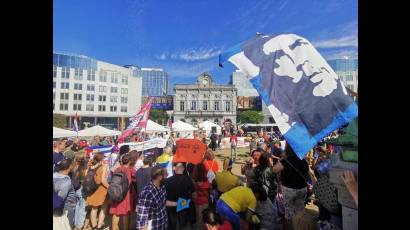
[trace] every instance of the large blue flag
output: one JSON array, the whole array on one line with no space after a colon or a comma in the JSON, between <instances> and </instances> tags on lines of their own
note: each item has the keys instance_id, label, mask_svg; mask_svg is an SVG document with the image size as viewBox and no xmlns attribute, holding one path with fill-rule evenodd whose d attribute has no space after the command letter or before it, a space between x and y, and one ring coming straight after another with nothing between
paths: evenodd
<instances>
[{"instance_id":1,"label":"large blue flag","mask_svg":"<svg viewBox=\"0 0 410 230\"><path fill-rule=\"evenodd\" d=\"M282 34L280 35L258 36L235 46L220 55L219 62L220 66L227 61L231 62L240 70L245 73L252 84L256 89L267 106L285 139L292 147L297 154L301 158L321 140L334 130L348 123L358 115L358 106L348 94L340 79L324 59L307 39L294 34Z\"/></svg>"}]
</instances>

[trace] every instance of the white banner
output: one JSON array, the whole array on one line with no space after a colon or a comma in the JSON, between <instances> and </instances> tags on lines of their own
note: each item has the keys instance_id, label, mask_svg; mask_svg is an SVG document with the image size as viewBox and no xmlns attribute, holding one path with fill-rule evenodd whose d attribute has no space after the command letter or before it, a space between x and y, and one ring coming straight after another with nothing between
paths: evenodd
<instances>
[{"instance_id":1,"label":"white banner","mask_svg":"<svg viewBox=\"0 0 410 230\"><path fill-rule=\"evenodd\" d=\"M238 141L237 146L238 148L243 147L249 147L249 140L245 137L237 137ZM225 137L221 139L220 148L222 149L231 148L230 139L229 137Z\"/></svg>"}]
</instances>

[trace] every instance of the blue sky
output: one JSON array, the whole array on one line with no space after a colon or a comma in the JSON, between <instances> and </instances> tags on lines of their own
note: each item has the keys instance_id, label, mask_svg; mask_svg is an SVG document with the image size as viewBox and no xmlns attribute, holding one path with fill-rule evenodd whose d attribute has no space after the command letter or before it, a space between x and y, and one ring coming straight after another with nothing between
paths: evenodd
<instances>
[{"instance_id":1,"label":"blue sky","mask_svg":"<svg viewBox=\"0 0 410 230\"><path fill-rule=\"evenodd\" d=\"M168 72L171 84L194 82L198 74L208 71L217 83L228 83L230 73L235 70L232 65L227 65L222 68L218 66L218 55L222 51L253 36L258 32L265 34L295 33L308 39L326 59L349 57L357 57L357 27L358 19L357 0L258 0L69 0L54 0L53 13L53 50L81 54L118 65L132 64L143 67L159 67Z\"/></svg>"}]
</instances>

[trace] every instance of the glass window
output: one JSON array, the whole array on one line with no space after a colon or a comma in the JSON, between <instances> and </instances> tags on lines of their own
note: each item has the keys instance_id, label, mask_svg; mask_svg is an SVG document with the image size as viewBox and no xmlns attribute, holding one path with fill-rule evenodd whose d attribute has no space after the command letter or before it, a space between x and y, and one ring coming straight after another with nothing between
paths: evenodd
<instances>
[{"instance_id":1,"label":"glass window","mask_svg":"<svg viewBox=\"0 0 410 230\"><path fill-rule=\"evenodd\" d=\"M99 77L100 82L107 82L107 72L102 70L100 72L100 79Z\"/></svg>"},{"instance_id":2,"label":"glass window","mask_svg":"<svg viewBox=\"0 0 410 230\"><path fill-rule=\"evenodd\" d=\"M105 105L99 105L98 108L99 106L98 111L105 111L106 109Z\"/></svg>"},{"instance_id":3,"label":"glass window","mask_svg":"<svg viewBox=\"0 0 410 230\"><path fill-rule=\"evenodd\" d=\"M100 84L99 88L99 92L106 92L107 91L107 87L105 86L101 86Z\"/></svg>"},{"instance_id":4,"label":"glass window","mask_svg":"<svg viewBox=\"0 0 410 230\"><path fill-rule=\"evenodd\" d=\"M119 74L112 72L111 75L111 83L118 83L118 76L117 75Z\"/></svg>"},{"instance_id":5,"label":"glass window","mask_svg":"<svg viewBox=\"0 0 410 230\"><path fill-rule=\"evenodd\" d=\"M53 88L56 88L56 83L57 82L53 81Z\"/></svg>"},{"instance_id":6,"label":"glass window","mask_svg":"<svg viewBox=\"0 0 410 230\"><path fill-rule=\"evenodd\" d=\"M208 101L203 101L203 106L202 108L205 112L208 108Z\"/></svg>"},{"instance_id":7,"label":"glass window","mask_svg":"<svg viewBox=\"0 0 410 230\"><path fill-rule=\"evenodd\" d=\"M87 80L90 81L95 81L95 70L90 69L86 72L88 72L87 75Z\"/></svg>"},{"instance_id":8,"label":"glass window","mask_svg":"<svg viewBox=\"0 0 410 230\"><path fill-rule=\"evenodd\" d=\"M82 94L74 94L74 100L82 100Z\"/></svg>"},{"instance_id":9,"label":"glass window","mask_svg":"<svg viewBox=\"0 0 410 230\"><path fill-rule=\"evenodd\" d=\"M53 65L53 78L56 78L57 76L57 66Z\"/></svg>"},{"instance_id":10,"label":"glass window","mask_svg":"<svg viewBox=\"0 0 410 230\"><path fill-rule=\"evenodd\" d=\"M128 94L128 89L126 88L121 88L121 94Z\"/></svg>"},{"instance_id":11,"label":"glass window","mask_svg":"<svg viewBox=\"0 0 410 230\"><path fill-rule=\"evenodd\" d=\"M81 104L73 104L73 110L76 111L81 111Z\"/></svg>"},{"instance_id":12,"label":"glass window","mask_svg":"<svg viewBox=\"0 0 410 230\"><path fill-rule=\"evenodd\" d=\"M115 102L116 104L117 100L117 96L110 96L110 102Z\"/></svg>"},{"instance_id":13,"label":"glass window","mask_svg":"<svg viewBox=\"0 0 410 230\"><path fill-rule=\"evenodd\" d=\"M94 105L92 104L87 104L86 107L86 111L94 111Z\"/></svg>"},{"instance_id":14,"label":"glass window","mask_svg":"<svg viewBox=\"0 0 410 230\"><path fill-rule=\"evenodd\" d=\"M125 106L121 106L121 112L127 112L127 107Z\"/></svg>"},{"instance_id":15,"label":"glass window","mask_svg":"<svg viewBox=\"0 0 410 230\"><path fill-rule=\"evenodd\" d=\"M82 90L82 84L79 83L75 83L74 85L74 89L77 90Z\"/></svg>"},{"instance_id":16,"label":"glass window","mask_svg":"<svg viewBox=\"0 0 410 230\"><path fill-rule=\"evenodd\" d=\"M215 101L214 105L214 109L215 111L219 111L220 110L219 107L219 101Z\"/></svg>"},{"instance_id":17,"label":"glass window","mask_svg":"<svg viewBox=\"0 0 410 230\"><path fill-rule=\"evenodd\" d=\"M117 93L118 92L117 87L111 87L111 90L110 88L111 93Z\"/></svg>"},{"instance_id":18,"label":"glass window","mask_svg":"<svg viewBox=\"0 0 410 230\"><path fill-rule=\"evenodd\" d=\"M74 73L75 71L74 79L77 80L83 80L83 70L81 69L75 68L75 69Z\"/></svg>"},{"instance_id":19,"label":"glass window","mask_svg":"<svg viewBox=\"0 0 410 230\"><path fill-rule=\"evenodd\" d=\"M106 96L100 95L99 98L100 103L101 102L105 102L106 100Z\"/></svg>"},{"instance_id":20,"label":"glass window","mask_svg":"<svg viewBox=\"0 0 410 230\"><path fill-rule=\"evenodd\" d=\"M53 92L53 99L55 99L55 94L57 93Z\"/></svg>"},{"instance_id":21,"label":"glass window","mask_svg":"<svg viewBox=\"0 0 410 230\"><path fill-rule=\"evenodd\" d=\"M94 101L94 95L91 94L87 94L86 96L86 100L89 101Z\"/></svg>"},{"instance_id":22,"label":"glass window","mask_svg":"<svg viewBox=\"0 0 410 230\"><path fill-rule=\"evenodd\" d=\"M121 97L121 103L127 103L127 97Z\"/></svg>"},{"instance_id":23,"label":"glass window","mask_svg":"<svg viewBox=\"0 0 410 230\"><path fill-rule=\"evenodd\" d=\"M122 78L122 84L127 85L128 85L128 76L127 75L123 75Z\"/></svg>"},{"instance_id":24,"label":"glass window","mask_svg":"<svg viewBox=\"0 0 410 230\"><path fill-rule=\"evenodd\" d=\"M69 79L70 75L70 71L69 67L62 67L62 75L61 77L65 79Z\"/></svg>"},{"instance_id":25,"label":"glass window","mask_svg":"<svg viewBox=\"0 0 410 230\"><path fill-rule=\"evenodd\" d=\"M184 111L184 101L180 101L180 111Z\"/></svg>"},{"instance_id":26,"label":"glass window","mask_svg":"<svg viewBox=\"0 0 410 230\"><path fill-rule=\"evenodd\" d=\"M196 111L196 101L191 101L191 109L192 111Z\"/></svg>"},{"instance_id":27,"label":"glass window","mask_svg":"<svg viewBox=\"0 0 410 230\"><path fill-rule=\"evenodd\" d=\"M63 111L67 111L68 109L68 103L61 103L60 106L60 110Z\"/></svg>"},{"instance_id":28,"label":"glass window","mask_svg":"<svg viewBox=\"0 0 410 230\"><path fill-rule=\"evenodd\" d=\"M231 111L231 108L230 101L226 101L225 104L226 109L225 107L226 111Z\"/></svg>"},{"instance_id":29,"label":"glass window","mask_svg":"<svg viewBox=\"0 0 410 230\"><path fill-rule=\"evenodd\" d=\"M95 90L95 86L91 84L87 84L87 91L94 91Z\"/></svg>"},{"instance_id":30,"label":"glass window","mask_svg":"<svg viewBox=\"0 0 410 230\"><path fill-rule=\"evenodd\" d=\"M69 83L67 82L61 82L61 89L69 89Z\"/></svg>"},{"instance_id":31,"label":"glass window","mask_svg":"<svg viewBox=\"0 0 410 230\"><path fill-rule=\"evenodd\" d=\"M112 112L116 112L117 110L117 106L110 106L110 111Z\"/></svg>"}]
</instances>

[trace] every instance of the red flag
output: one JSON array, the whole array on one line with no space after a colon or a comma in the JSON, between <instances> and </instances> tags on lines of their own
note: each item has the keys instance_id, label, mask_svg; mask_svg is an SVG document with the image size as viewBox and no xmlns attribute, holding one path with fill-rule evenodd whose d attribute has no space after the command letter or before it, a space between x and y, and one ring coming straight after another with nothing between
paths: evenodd
<instances>
[{"instance_id":1,"label":"red flag","mask_svg":"<svg viewBox=\"0 0 410 230\"><path fill-rule=\"evenodd\" d=\"M146 103L137 114L130 119L130 124L127 128L118 139L118 143L123 143L125 138L131 135L134 131L136 127L141 127L145 128L146 126L149 115L149 111L150 111L153 99L151 96L148 101Z\"/></svg>"}]
</instances>

